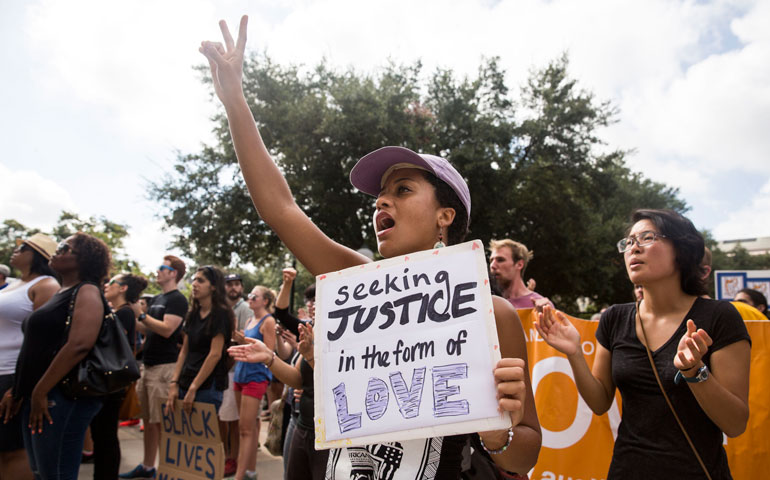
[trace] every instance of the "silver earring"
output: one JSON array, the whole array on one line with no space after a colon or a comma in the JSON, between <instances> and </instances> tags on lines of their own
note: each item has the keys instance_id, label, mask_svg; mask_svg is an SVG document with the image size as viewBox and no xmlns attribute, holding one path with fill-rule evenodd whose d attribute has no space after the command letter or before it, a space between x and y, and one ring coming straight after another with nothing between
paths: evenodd
<instances>
[{"instance_id":1,"label":"silver earring","mask_svg":"<svg viewBox=\"0 0 770 480\"><path fill-rule=\"evenodd\" d=\"M438 241L435 243L433 248L435 249L442 248L446 246L443 242L443 235L440 231Z\"/></svg>"}]
</instances>

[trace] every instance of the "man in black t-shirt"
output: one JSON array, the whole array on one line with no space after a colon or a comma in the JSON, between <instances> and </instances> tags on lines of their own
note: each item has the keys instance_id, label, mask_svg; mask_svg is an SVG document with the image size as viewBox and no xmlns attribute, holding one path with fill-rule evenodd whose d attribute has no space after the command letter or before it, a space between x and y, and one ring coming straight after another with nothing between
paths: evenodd
<instances>
[{"instance_id":1,"label":"man in black t-shirt","mask_svg":"<svg viewBox=\"0 0 770 480\"><path fill-rule=\"evenodd\" d=\"M163 293L154 297L146 314L139 315L136 328L145 335L142 375L137 384L137 393L140 401L145 430L144 435L144 461L131 471L120 474L120 478L151 478L155 476L155 463L160 441L160 425L162 414L157 399L166 400L171 379L172 380L181 342L182 323L187 313L188 305L187 298L176 288L184 276L186 269L184 262L175 256L167 255L157 271L157 283L161 286Z\"/></svg>"}]
</instances>

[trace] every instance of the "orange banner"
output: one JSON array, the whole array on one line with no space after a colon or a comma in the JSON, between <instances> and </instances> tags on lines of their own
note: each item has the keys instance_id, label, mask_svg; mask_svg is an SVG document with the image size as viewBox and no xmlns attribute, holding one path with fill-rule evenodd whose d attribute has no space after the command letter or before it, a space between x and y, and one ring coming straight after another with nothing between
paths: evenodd
<instances>
[{"instance_id":1,"label":"orange banner","mask_svg":"<svg viewBox=\"0 0 770 480\"><path fill-rule=\"evenodd\" d=\"M527 339L528 357L534 393L543 435L543 443L538 462L530 476L531 480L604 480L608 471L621 414L620 394L616 391L616 399L609 411L601 416L594 415L578 394L573 375L566 357L546 344L538 334L532 323L532 309L518 310ZM752 341L750 392L750 419L746 432L737 438L727 439L725 445L732 474L735 480L755 478L757 473L770 471L770 438L767 433L770 426L770 362L770 321L745 321ZM583 352L590 367L593 363L596 347L595 333L599 323L568 317L581 334Z\"/></svg>"}]
</instances>

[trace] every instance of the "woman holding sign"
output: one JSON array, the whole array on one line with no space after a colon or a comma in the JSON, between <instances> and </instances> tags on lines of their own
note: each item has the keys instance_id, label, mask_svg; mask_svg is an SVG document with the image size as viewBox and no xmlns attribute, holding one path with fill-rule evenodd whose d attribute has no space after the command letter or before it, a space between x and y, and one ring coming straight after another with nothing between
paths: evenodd
<instances>
[{"instance_id":1,"label":"woman holding sign","mask_svg":"<svg viewBox=\"0 0 770 480\"><path fill-rule=\"evenodd\" d=\"M204 266L197 269L192 279L192 307L185 320L184 327L185 336L170 384L166 407L173 412L175 400L183 398L183 408L189 415L194 401L213 404L218 412L223 398L223 392L228 386L228 370L226 349L229 345L235 323L234 311L225 302L224 274L218 269L212 266Z\"/></svg>"},{"instance_id":2,"label":"woman holding sign","mask_svg":"<svg viewBox=\"0 0 770 480\"><path fill-rule=\"evenodd\" d=\"M545 342L568 356L580 395L598 416L606 412L614 402L616 386L622 395L623 410L608 478L731 479L723 442L723 433L733 438L745 430L748 418L750 339L741 317L730 303L699 297L707 292L700 265L704 252L704 239L689 220L670 210L638 210L632 214L633 225L617 245L624 257L628 276L632 283L644 287L640 302L612 306L602 314L596 335L598 343L592 368L588 367L582 351L579 333L561 313L546 306L535 325Z\"/></svg>"},{"instance_id":3,"label":"woman holding sign","mask_svg":"<svg viewBox=\"0 0 770 480\"><path fill-rule=\"evenodd\" d=\"M457 171L444 159L430 155L420 155L402 147L385 147L362 158L351 173L351 181L358 189L377 197L375 223L379 251L386 258L434 248L437 243L455 244L461 242L467 233L470 211L470 195L466 184ZM319 230L297 205L280 170L273 161L260 136L242 90L242 71L246 37L247 18L243 16L237 42L233 40L225 23L220 22L225 44L203 42L200 50L208 59L215 91L226 110L238 160L253 202L259 213L303 265L315 275L338 270L370 262L365 256L332 240ZM506 471L524 473L535 465L541 441L540 430L526 365L526 347L523 330L513 307L504 299L494 298L494 307L503 358L492 373L497 383L499 409L509 412L513 428L479 433L496 464ZM422 478L457 478L461 468L461 452L467 436L402 441L404 451L428 450L438 453L439 459L426 470L426 461L434 462L432 456L387 465L392 478L414 478L419 470L428 475ZM331 453L326 473L334 478L350 477L350 464L332 463ZM380 446L373 445L357 452L370 458L357 460L374 465L382 459L373 456ZM247 356L249 345L231 349L236 356Z\"/></svg>"}]
</instances>

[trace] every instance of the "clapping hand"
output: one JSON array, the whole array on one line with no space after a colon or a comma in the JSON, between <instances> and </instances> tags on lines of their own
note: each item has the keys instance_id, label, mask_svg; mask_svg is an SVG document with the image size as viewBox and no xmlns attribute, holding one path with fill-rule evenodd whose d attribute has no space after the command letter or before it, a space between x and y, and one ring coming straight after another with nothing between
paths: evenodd
<instances>
[{"instance_id":1,"label":"clapping hand","mask_svg":"<svg viewBox=\"0 0 770 480\"><path fill-rule=\"evenodd\" d=\"M298 346L298 351L306 361L311 362L314 358L314 333L312 323L305 323L299 325L300 340Z\"/></svg>"},{"instance_id":2,"label":"clapping hand","mask_svg":"<svg viewBox=\"0 0 770 480\"><path fill-rule=\"evenodd\" d=\"M566 317L562 312L556 311L551 305L545 305L541 311L535 312L536 318L534 325L536 329L545 342L556 350L569 356L575 355L579 351L580 345L580 336L577 330Z\"/></svg>"},{"instance_id":3,"label":"clapping hand","mask_svg":"<svg viewBox=\"0 0 770 480\"><path fill-rule=\"evenodd\" d=\"M707 332L702 329L697 329L693 320L687 319L687 331L682 337L679 342L676 355L674 358L674 366L683 372L702 366L702 358L707 352L709 347L713 342Z\"/></svg>"},{"instance_id":4,"label":"clapping hand","mask_svg":"<svg viewBox=\"0 0 770 480\"><path fill-rule=\"evenodd\" d=\"M264 363L269 362L273 355L273 351L266 346L263 342L257 339L246 337L245 339L247 343L243 345L232 346L228 349L228 353L232 356L234 360L242 362L255 363Z\"/></svg>"},{"instance_id":5,"label":"clapping hand","mask_svg":"<svg viewBox=\"0 0 770 480\"><path fill-rule=\"evenodd\" d=\"M232 336L232 341L239 345L243 345L243 344L247 343L245 335L243 330L234 330Z\"/></svg>"}]
</instances>

